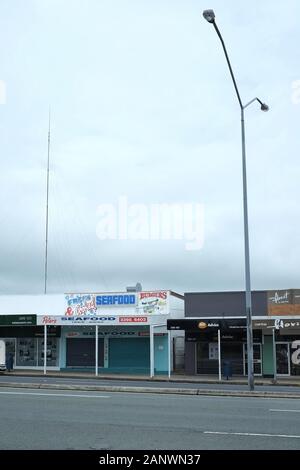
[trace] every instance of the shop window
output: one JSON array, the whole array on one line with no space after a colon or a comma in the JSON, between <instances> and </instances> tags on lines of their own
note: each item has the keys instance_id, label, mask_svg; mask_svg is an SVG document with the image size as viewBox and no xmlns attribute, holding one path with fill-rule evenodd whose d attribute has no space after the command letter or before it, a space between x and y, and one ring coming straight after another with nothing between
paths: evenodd
<instances>
[{"instance_id":1,"label":"shop window","mask_svg":"<svg viewBox=\"0 0 300 470\"><path fill-rule=\"evenodd\" d=\"M13 354L13 355L15 359L15 339L13 338L0 338L0 339L4 341L6 346L6 354L10 354L9 353Z\"/></svg>"},{"instance_id":2,"label":"shop window","mask_svg":"<svg viewBox=\"0 0 300 470\"><path fill-rule=\"evenodd\" d=\"M25 367L36 366L37 358L37 353L36 342L35 338L17 338L16 361L16 366L21 366Z\"/></svg>"},{"instance_id":3,"label":"shop window","mask_svg":"<svg viewBox=\"0 0 300 470\"><path fill-rule=\"evenodd\" d=\"M47 366L53 367L58 365L59 346L59 342L57 338L47 338ZM44 338L38 338L38 366L43 366L44 364Z\"/></svg>"},{"instance_id":4,"label":"shop window","mask_svg":"<svg viewBox=\"0 0 300 470\"><path fill-rule=\"evenodd\" d=\"M290 344L290 371L292 376L300 376L300 350L299 339L298 341L296 340Z\"/></svg>"}]
</instances>

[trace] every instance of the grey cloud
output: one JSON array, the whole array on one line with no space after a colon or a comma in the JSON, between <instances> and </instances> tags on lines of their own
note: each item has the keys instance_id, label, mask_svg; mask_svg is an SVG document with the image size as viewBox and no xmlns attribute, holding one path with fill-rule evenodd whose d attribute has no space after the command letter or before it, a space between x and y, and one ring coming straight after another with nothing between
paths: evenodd
<instances>
[{"instance_id":1,"label":"grey cloud","mask_svg":"<svg viewBox=\"0 0 300 470\"><path fill-rule=\"evenodd\" d=\"M37 293L43 291L45 208L48 106L52 107L49 240L49 290L53 292L68 290L115 290L140 280L145 288L165 287L180 291L197 290L244 289L244 275L240 132L239 110L218 38L201 17L202 6L197 1L177 2L155 1L150 3L133 1L98 2L30 0L25 7L21 1L7 3L1 19L0 38L5 47L0 51L3 79L7 82L8 104L0 106L1 200L0 293ZM270 113L264 114L254 107L247 110L246 121L252 284L255 289L297 287L299 276L299 178L300 174L298 125L300 106L291 102L291 82L300 78L297 57L299 4L295 0L242 3L214 1L214 6L227 44L242 95L246 100L258 95L270 103ZM99 241L96 236L97 206L103 202L116 203L120 195L127 195L129 203L155 203L196 202L205 204L205 245L199 252L186 252L182 241L135 242L129 241ZM291 14L282 22L282 7Z\"/></svg>"}]
</instances>

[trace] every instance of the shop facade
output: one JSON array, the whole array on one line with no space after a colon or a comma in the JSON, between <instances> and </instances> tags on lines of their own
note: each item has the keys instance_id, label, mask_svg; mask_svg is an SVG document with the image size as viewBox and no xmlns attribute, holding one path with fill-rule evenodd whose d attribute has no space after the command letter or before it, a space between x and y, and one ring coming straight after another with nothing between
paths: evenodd
<instances>
[{"instance_id":1,"label":"shop facade","mask_svg":"<svg viewBox=\"0 0 300 470\"><path fill-rule=\"evenodd\" d=\"M5 341L6 349L6 354L12 354L14 359L14 368L19 369L31 369L33 368L42 369L44 365L44 352L45 348L44 339L44 328L37 325L37 315L14 315L0 315L0 338ZM55 370L59 370L59 354L60 346L61 328L54 325L48 328L47 347L47 362L50 369Z\"/></svg>"},{"instance_id":2,"label":"shop facade","mask_svg":"<svg viewBox=\"0 0 300 470\"><path fill-rule=\"evenodd\" d=\"M189 375L219 375L220 380L224 373L225 364L230 363L231 375L242 376L247 376L247 341L246 320L243 314L245 310L245 292L218 292L216 293L199 293L185 294L185 319L168 319L168 329L172 331L185 331L185 372ZM294 315L299 312L299 290L284 291L256 291L252 292L253 312L253 353L254 375L259 376L269 377L286 376L300 376L300 316Z\"/></svg>"},{"instance_id":3,"label":"shop facade","mask_svg":"<svg viewBox=\"0 0 300 470\"><path fill-rule=\"evenodd\" d=\"M230 362L231 371L232 375L241 376L247 376L247 335L245 318L227 318L224 322L224 316L215 318L207 318L176 320L168 320L168 330L185 330L185 372L189 375L224 375L224 364ZM254 376L279 377L300 376L300 320L294 317L275 317L271 320L255 317L252 322L253 334L253 354Z\"/></svg>"},{"instance_id":4,"label":"shop facade","mask_svg":"<svg viewBox=\"0 0 300 470\"><path fill-rule=\"evenodd\" d=\"M225 362L230 362L231 370L233 375L247 375L246 321L244 317L227 318L225 321L223 317L215 317L213 318L199 318L195 319L187 318L180 320L168 320L168 329L172 331L181 330L185 330L185 371L187 375L222 375ZM255 331L253 335L254 343L254 366L256 375L262 375L262 363L261 359L262 343L262 336L260 331Z\"/></svg>"},{"instance_id":5,"label":"shop facade","mask_svg":"<svg viewBox=\"0 0 300 470\"><path fill-rule=\"evenodd\" d=\"M294 316L285 316L275 316L272 318L255 318L253 321L253 327L254 331L261 331L263 340L262 351L263 376L274 376L274 371L276 376L286 377L293 376L300 376L300 317Z\"/></svg>"},{"instance_id":6,"label":"shop facade","mask_svg":"<svg viewBox=\"0 0 300 470\"><path fill-rule=\"evenodd\" d=\"M43 369L45 374L49 370L76 370L95 371L96 375L102 372L130 373L161 374L170 374L173 362L173 339L174 335L167 330L167 318L172 317L172 309L175 302L174 316L183 315L183 297L170 291L153 291L149 292L134 292L83 294L68 294L63 296L63 308L54 311L49 303L43 307L49 314L40 313L29 315L0 314L0 338L5 340L7 352L12 352L14 356L14 365L16 369Z\"/></svg>"},{"instance_id":7,"label":"shop facade","mask_svg":"<svg viewBox=\"0 0 300 470\"><path fill-rule=\"evenodd\" d=\"M39 316L36 321L44 327L44 333L47 338L47 345L49 344L48 333L54 322L61 327L59 362L60 370L86 370L95 371L96 376L103 371L117 373L151 373L151 354L153 361L153 368L152 375L162 373L167 374L169 366L169 347L170 341L166 325L166 318L163 316L158 319L149 317L125 317L121 315L108 317L95 316L74 317L74 321L70 321L69 317L62 317Z\"/></svg>"}]
</instances>

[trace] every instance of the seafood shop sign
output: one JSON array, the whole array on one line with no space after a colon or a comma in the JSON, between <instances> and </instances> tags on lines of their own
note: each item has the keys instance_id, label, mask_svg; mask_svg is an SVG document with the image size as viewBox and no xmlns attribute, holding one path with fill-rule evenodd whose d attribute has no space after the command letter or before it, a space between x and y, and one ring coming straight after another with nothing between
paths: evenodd
<instances>
[{"instance_id":1,"label":"seafood shop sign","mask_svg":"<svg viewBox=\"0 0 300 470\"><path fill-rule=\"evenodd\" d=\"M136 315L150 315L169 314L169 299L170 295L169 291L145 291L134 293L104 293L82 294L69 294L65 296L66 304L64 315L68 317L77 316L99 315L101 313L119 315L125 314Z\"/></svg>"}]
</instances>

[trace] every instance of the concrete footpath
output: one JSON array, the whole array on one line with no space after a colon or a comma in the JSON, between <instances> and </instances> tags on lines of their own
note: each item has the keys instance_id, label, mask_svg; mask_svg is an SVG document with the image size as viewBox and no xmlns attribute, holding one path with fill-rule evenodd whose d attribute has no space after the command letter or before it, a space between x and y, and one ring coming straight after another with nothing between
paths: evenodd
<instances>
[{"instance_id":1,"label":"concrete footpath","mask_svg":"<svg viewBox=\"0 0 300 470\"><path fill-rule=\"evenodd\" d=\"M259 377L255 378L255 385L273 386L274 390L263 391L258 389L252 392L245 390L234 390L234 385L247 385L247 378L241 377L234 377L229 380L218 381L218 377L210 376L190 376L175 374L169 378L166 376L157 376L153 378L144 375L106 374L100 374L97 377L92 373L49 371L45 377L43 371L29 370L17 370L10 373L4 374L5 381L0 381L0 387L17 388L58 390L89 391L116 392L163 394L171 394L195 396L195 395L214 396L226 396L272 398L296 398L300 399L300 390L280 391L280 385L285 386L300 387L300 379L288 377L289 378L280 378L275 385L272 379ZM156 382L163 382L165 387L150 387L144 384L141 386L132 386L127 384L131 381L139 381L151 383ZM67 379L65 383L51 383L46 381L52 378ZM217 389L214 384L223 384L230 385L230 388L225 389ZM199 388L190 388L186 387L187 383L195 384L199 384ZM113 385L109 381L124 381L124 385ZM82 383L82 379L93 379L93 384ZM177 383L179 387L174 387L170 388L165 385L168 383ZM66 383L68 379L78 379L75 384ZM208 384L212 387L201 388L201 384ZM19 381L22 377L26 378L26 382ZM27 380L31 377L33 378L32 383ZM103 380L107 381L107 384L103 385ZM179 385L184 383L185 389ZM95 383L99 379L100 384Z\"/></svg>"}]
</instances>

